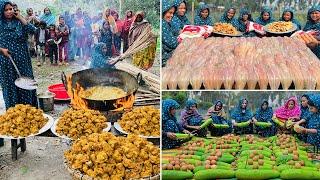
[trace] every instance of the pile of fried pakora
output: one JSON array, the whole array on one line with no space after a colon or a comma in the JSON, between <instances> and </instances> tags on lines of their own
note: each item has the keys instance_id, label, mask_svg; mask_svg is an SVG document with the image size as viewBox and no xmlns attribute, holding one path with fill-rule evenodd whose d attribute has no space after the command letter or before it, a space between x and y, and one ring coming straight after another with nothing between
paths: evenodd
<instances>
[{"instance_id":1,"label":"pile of fried pakora","mask_svg":"<svg viewBox=\"0 0 320 180\"><path fill-rule=\"evenodd\" d=\"M134 109L130 112L124 113L119 123L122 129L127 132L130 133L146 136L160 136L160 110L152 106L145 106L143 107Z\"/></svg>"},{"instance_id":2,"label":"pile of fried pakora","mask_svg":"<svg viewBox=\"0 0 320 180\"><path fill-rule=\"evenodd\" d=\"M231 24L229 23L215 23L213 27L213 32L232 35L237 35L238 33L237 29Z\"/></svg>"},{"instance_id":3,"label":"pile of fried pakora","mask_svg":"<svg viewBox=\"0 0 320 180\"><path fill-rule=\"evenodd\" d=\"M69 109L65 111L64 111L59 120L56 127L56 132L61 135L64 135L74 140L79 138L82 136L87 136L93 133L99 133L103 131L103 129L107 127L107 120L105 116L103 115L98 111L92 110L73 109Z\"/></svg>"},{"instance_id":4,"label":"pile of fried pakora","mask_svg":"<svg viewBox=\"0 0 320 180\"><path fill-rule=\"evenodd\" d=\"M269 31L274 32L287 32L291 30L291 28L292 30L294 26L292 22L288 22L280 21L278 22L274 22L268 25L267 28Z\"/></svg>"},{"instance_id":5,"label":"pile of fried pakora","mask_svg":"<svg viewBox=\"0 0 320 180\"><path fill-rule=\"evenodd\" d=\"M48 121L48 119L44 117L43 112L42 110L36 108L29 105L28 105L19 104L14 107L9 108L6 112L5 114L0 116L0 134L3 135L11 136L16 137L25 137L38 133L41 128L45 126L45 125Z\"/></svg>"},{"instance_id":6,"label":"pile of fried pakora","mask_svg":"<svg viewBox=\"0 0 320 180\"><path fill-rule=\"evenodd\" d=\"M146 140L135 135L128 135L128 137L117 137L110 133L105 132L100 134L96 133L86 136L81 137L80 139L74 142L70 150L66 151L64 155L67 161L69 167L75 170L78 170L82 173L96 179L136 179L158 175L160 172L160 149Z\"/></svg>"}]
</instances>

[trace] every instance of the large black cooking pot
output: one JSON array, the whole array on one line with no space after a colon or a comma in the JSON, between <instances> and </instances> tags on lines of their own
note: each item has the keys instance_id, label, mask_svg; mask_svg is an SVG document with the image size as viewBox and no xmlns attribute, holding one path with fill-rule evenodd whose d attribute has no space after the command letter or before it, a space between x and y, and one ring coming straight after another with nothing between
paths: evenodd
<instances>
[{"instance_id":1,"label":"large black cooking pot","mask_svg":"<svg viewBox=\"0 0 320 180\"><path fill-rule=\"evenodd\" d=\"M102 111L108 111L116 109L121 107L120 101L126 101L134 96L138 89L139 85L138 80L141 81L141 74L138 74L137 78L126 72L121 70L106 68L98 68L96 69L88 69L76 72L77 73L72 74L71 78L72 84L72 88L75 89L77 83L86 90L87 89L96 86L112 86L120 88L127 92L127 96L117 99L95 100L85 98L81 98L87 103L89 109L92 109ZM62 81L68 91L66 74L62 73Z\"/></svg>"}]
</instances>

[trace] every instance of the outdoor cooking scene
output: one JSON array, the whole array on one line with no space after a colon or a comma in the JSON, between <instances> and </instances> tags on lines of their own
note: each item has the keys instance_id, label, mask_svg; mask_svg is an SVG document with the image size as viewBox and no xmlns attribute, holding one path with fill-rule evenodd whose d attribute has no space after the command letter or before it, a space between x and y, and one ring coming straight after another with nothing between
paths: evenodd
<instances>
[{"instance_id":1,"label":"outdoor cooking scene","mask_svg":"<svg viewBox=\"0 0 320 180\"><path fill-rule=\"evenodd\" d=\"M189 91L162 91L162 98L162 176L162 180L181 180L190 179L201 180L222 179L259 180L276 179L289 180L293 179L320 180L320 112L320 93L316 92L290 91Z\"/></svg>"},{"instance_id":2,"label":"outdoor cooking scene","mask_svg":"<svg viewBox=\"0 0 320 180\"><path fill-rule=\"evenodd\" d=\"M319 30L320 16L320 2L316 0L234 0L227 1L219 0L185 0L163 0L162 6L162 88L171 90L178 89L184 90L189 89L197 90L201 89L252 90L285 90L292 89L301 90L306 89L310 90L320 89L320 48L319 44L320 38Z\"/></svg>"},{"instance_id":3,"label":"outdoor cooking scene","mask_svg":"<svg viewBox=\"0 0 320 180\"><path fill-rule=\"evenodd\" d=\"M0 101L0 179L30 179L34 180L53 179L160 179L160 56L159 23L160 1L147 2L128 0L20 0L13 1L0 0L0 79L1 86Z\"/></svg>"}]
</instances>

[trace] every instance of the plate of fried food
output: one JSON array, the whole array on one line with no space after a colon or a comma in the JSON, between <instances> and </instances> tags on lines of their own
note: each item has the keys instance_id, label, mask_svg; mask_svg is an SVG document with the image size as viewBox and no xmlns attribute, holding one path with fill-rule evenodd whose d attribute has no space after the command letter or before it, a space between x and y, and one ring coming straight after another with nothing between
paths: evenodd
<instances>
[{"instance_id":1,"label":"plate of fried food","mask_svg":"<svg viewBox=\"0 0 320 180\"><path fill-rule=\"evenodd\" d=\"M124 113L119 121L115 123L114 124L115 129L124 134L135 134L141 136L139 137L148 138L160 138L160 110L152 106L145 106L137 108L136 108L129 112Z\"/></svg>"},{"instance_id":2,"label":"plate of fried food","mask_svg":"<svg viewBox=\"0 0 320 180\"><path fill-rule=\"evenodd\" d=\"M78 139L82 136L87 136L93 133L97 133L106 132L110 131L111 127L111 123L107 121L106 117L98 111L93 110L73 109L69 109L65 111L64 111L60 117L56 120L51 128L52 133L61 138L67 139L70 140L74 140Z\"/></svg>"},{"instance_id":3,"label":"plate of fried food","mask_svg":"<svg viewBox=\"0 0 320 180\"><path fill-rule=\"evenodd\" d=\"M269 24L265 26L264 25L264 30L269 33L274 34L286 34L291 33L297 30L297 25L291 22L279 21L278 22L274 22Z\"/></svg>"},{"instance_id":4,"label":"plate of fried food","mask_svg":"<svg viewBox=\"0 0 320 180\"><path fill-rule=\"evenodd\" d=\"M238 37L243 35L244 34L238 31L237 30L232 24L228 23L215 23L213 27L213 33L216 34L224 36L234 37Z\"/></svg>"},{"instance_id":5,"label":"plate of fried food","mask_svg":"<svg viewBox=\"0 0 320 180\"><path fill-rule=\"evenodd\" d=\"M0 138L13 139L19 139L36 136L48 130L54 124L54 119L50 115L44 114L42 110L30 105L18 104L14 107L9 108L3 115L0 115Z\"/></svg>"},{"instance_id":6,"label":"plate of fried food","mask_svg":"<svg viewBox=\"0 0 320 180\"><path fill-rule=\"evenodd\" d=\"M70 148L64 154L64 165L73 177L73 179L84 179L88 180L99 179L120 179L127 180L132 179L160 179L159 175L160 173L160 148L147 141L147 140L136 135L131 134L126 137L121 136L117 137L110 133L105 132L101 133L94 133L88 136L83 136L74 142Z\"/></svg>"}]
</instances>

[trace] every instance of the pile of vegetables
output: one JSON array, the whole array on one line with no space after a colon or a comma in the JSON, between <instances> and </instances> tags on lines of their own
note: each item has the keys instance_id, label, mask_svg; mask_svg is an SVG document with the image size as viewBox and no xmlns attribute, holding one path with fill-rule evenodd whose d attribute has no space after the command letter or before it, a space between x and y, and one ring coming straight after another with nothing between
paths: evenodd
<instances>
[{"instance_id":1,"label":"pile of vegetables","mask_svg":"<svg viewBox=\"0 0 320 180\"><path fill-rule=\"evenodd\" d=\"M178 149L163 151L162 160L163 167L162 174L162 179L167 180L194 179L198 180L221 179L227 179L234 178L246 180L259 180L280 178L283 179L302 179L311 180L320 179L320 164L312 162L312 154L308 153L305 146L294 137L290 135L283 134L267 138L263 138L253 135L238 136L231 134L220 137L215 137L210 139L198 138L194 137L188 142Z\"/></svg>"}]
</instances>

